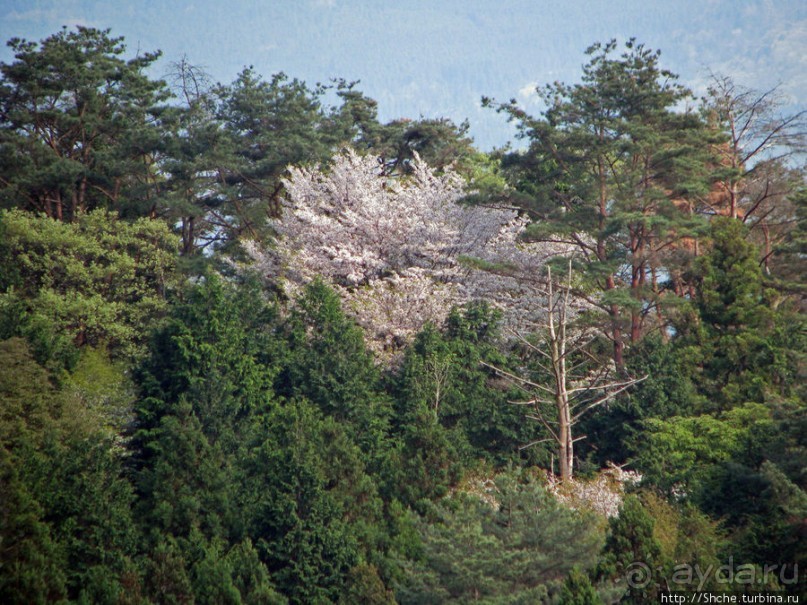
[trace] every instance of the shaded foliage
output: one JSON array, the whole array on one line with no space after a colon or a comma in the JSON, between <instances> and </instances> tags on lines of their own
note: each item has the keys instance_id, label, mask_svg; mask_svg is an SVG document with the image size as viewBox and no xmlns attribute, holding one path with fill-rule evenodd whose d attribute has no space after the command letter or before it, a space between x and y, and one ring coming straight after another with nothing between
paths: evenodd
<instances>
[{"instance_id":1,"label":"shaded foliage","mask_svg":"<svg viewBox=\"0 0 807 605\"><path fill-rule=\"evenodd\" d=\"M746 90L733 99L728 81L701 113L677 110L690 95L660 63L659 53L630 40L620 54L615 41L590 47L581 84L544 86L545 113L534 119L512 102L497 107L517 122L528 149L484 154L473 149L467 125L436 117L379 123L376 104L346 80L313 87L280 73L266 80L248 67L230 85L217 85L185 59L174 67L172 88L145 75L158 53L126 59L123 39L81 26L35 42L11 40L15 60L0 65L0 601L11 603L187 604L422 603L648 602L668 586L719 589L717 580L677 576L683 567L806 568L807 448L803 300L804 170L772 156L735 161L742 150L725 126L756 106ZM531 372L533 360L500 329L501 318L533 326L546 294L538 270L576 249L582 253L574 295L605 313L590 346L567 356L582 376L570 386L591 399L585 380L603 357L613 356L618 373L649 377L581 422L581 476L613 463L634 466L644 477L636 493L608 484L609 477L636 476L618 470L572 486L552 476L553 454L536 433L511 400L522 399L492 368ZM327 194L327 204L290 231L310 235L316 223L340 227L320 232L316 261L263 265L260 284L244 269L250 247L274 253L292 222L279 211L286 195L314 198ZM771 134L790 159L801 143L787 116L776 117L762 98L756 140ZM763 585L803 596L803 577L782 575ZM348 200L371 221L343 224ZM364 228L360 248L332 236ZM551 376L533 371L534 387L551 391ZM343 193L358 182L368 185L360 198ZM292 273L301 277L285 292L278 284ZM370 156L338 155L347 144ZM409 219L398 233L382 226ZM290 174L308 179L298 191Z\"/></svg>"}]
</instances>

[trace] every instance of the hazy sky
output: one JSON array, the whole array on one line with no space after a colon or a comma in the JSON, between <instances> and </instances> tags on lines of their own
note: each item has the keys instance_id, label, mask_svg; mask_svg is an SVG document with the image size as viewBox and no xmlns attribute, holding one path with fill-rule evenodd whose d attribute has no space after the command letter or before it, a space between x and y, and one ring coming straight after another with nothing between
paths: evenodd
<instances>
[{"instance_id":1,"label":"hazy sky","mask_svg":"<svg viewBox=\"0 0 807 605\"><path fill-rule=\"evenodd\" d=\"M698 92L703 90L710 70L734 77L737 82L760 89L780 85L796 107L804 108L807 91L807 3L803 0L447 0L226 0L0 0L0 37L39 40L66 25L80 24L111 29L113 34L125 36L129 51L162 49L164 56L152 75L161 77L169 71L169 64L186 54L194 64L203 65L215 80L229 84L244 66L253 65L265 78L279 70L313 84L335 77L361 81L359 89L378 101L381 119L448 116L458 122L467 117L478 146L484 149L507 142L513 134L500 115L480 108L480 97L486 95L505 100L515 96L536 113L539 109L532 91L535 85L558 80L572 82L579 78L585 48L594 42L633 37L662 52L662 63ZM0 61L13 60L8 48L1 48Z\"/></svg>"}]
</instances>

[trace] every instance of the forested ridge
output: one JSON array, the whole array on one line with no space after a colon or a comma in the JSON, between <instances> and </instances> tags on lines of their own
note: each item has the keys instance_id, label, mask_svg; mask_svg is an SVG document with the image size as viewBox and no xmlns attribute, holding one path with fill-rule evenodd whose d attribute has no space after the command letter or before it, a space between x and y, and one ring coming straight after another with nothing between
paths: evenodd
<instances>
[{"instance_id":1,"label":"forested ridge","mask_svg":"<svg viewBox=\"0 0 807 605\"><path fill-rule=\"evenodd\" d=\"M514 100L482 99L483 104L517 126L515 145L485 153L475 148L466 123L424 118L379 122L376 102L347 80L312 85L281 73L265 77L246 67L231 84L216 83L187 57L173 64L164 80L152 77L160 52L132 52L108 31L79 27L35 42L12 38L14 57L0 71L0 603L206 604L652 603L669 590L772 591L807 599L807 415L805 411L805 113L788 113L776 90L756 92L715 73L707 95L698 99L664 67L662 55L636 41L595 43L585 52L580 82L541 85L545 111L531 116Z\"/></svg>"}]
</instances>

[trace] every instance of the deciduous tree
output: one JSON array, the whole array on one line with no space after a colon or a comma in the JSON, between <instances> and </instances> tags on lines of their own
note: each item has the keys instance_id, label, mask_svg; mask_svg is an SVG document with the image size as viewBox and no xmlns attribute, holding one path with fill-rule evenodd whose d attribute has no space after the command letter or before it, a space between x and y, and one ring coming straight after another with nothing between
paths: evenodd
<instances>
[{"instance_id":1,"label":"deciduous tree","mask_svg":"<svg viewBox=\"0 0 807 605\"><path fill-rule=\"evenodd\" d=\"M163 317L167 307L166 294L176 282L176 239L162 222L144 218L129 222L103 210L77 214L73 223L60 222L46 216L17 210L0 212L2 268L0 272L0 302L7 308L18 307L18 334L25 334L28 325L43 321L53 326L57 334L69 336L78 347L107 345L113 354L136 355L142 353L149 335L149 328Z\"/></svg>"},{"instance_id":2,"label":"deciduous tree","mask_svg":"<svg viewBox=\"0 0 807 605\"><path fill-rule=\"evenodd\" d=\"M372 157L363 157L350 150L335 157L329 170L321 167L292 168L285 183L290 197L283 219L270 222L279 237L275 249L266 249L253 242L246 244L260 271L271 279L283 279L291 288L321 275L335 286L345 302L346 309L357 319L377 351L398 349L428 322L440 325L452 306L482 297L505 311L505 321L528 323L542 307L534 302L540 291L536 278L546 259L558 253L558 245L523 245L518 241L526 222L514 211L459 205L464 193L462 178L448 168L438 174L416 157L406 178L387 177Z\"/></svg>"}]
</instances>

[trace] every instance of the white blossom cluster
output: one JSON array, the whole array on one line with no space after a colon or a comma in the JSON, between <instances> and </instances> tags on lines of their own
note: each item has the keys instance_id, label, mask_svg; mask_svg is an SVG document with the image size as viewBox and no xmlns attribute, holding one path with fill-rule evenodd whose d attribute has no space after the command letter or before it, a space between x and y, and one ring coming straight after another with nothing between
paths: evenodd
<instances>
[{"instance_id":1,"label":"white blossom cluster","mask_svg":"<svg viewBox=\"0 0 807 605\"><path fill-rule=\"evenodd\" d=\"M283 216L270 222L277 235L275 248L267 249L248 241L244 247L262 273L291 290L319 275L338 289L347 309L365 329L369 345L380 355L400 348L428 322L441 323L453 305L483 298L503 310L510 327L523 328L539 320L543 305L542 266L550 256L568 252L563 244L524 244L518 241L527 223L515 210L468 206L457 203L465 195L462 178L449 169L438 175L416 156L410 176L395 178L382 175L377 161L348 150L334 158L328 171L315 167L292 167L284 184L288 194Z\"/></svg>"},{"instance_id":2,"label":"white blossom cluster","mask_svg":"<svg viewBox=\"0 0 807 605\"><path fill-rule=\"evenodd\" d=\"M561 482L559 477L549 472L547 487L560 503L572 509L584 509L591 510L598 514L609 518L618 516L626 486L639 483L643 476L633 471L627 471L616 465L610 464L608 468L601 470L593 480L583 480L576 478Z\"/></svg>"},{"instance_id":3,"label":"white blossom cluster","mask_svg":"<svg viewBox=\"0 0 807 605\"><path fill-rule=\"evenodd\" d=\"M455 285L433 279L427 272L419 268L411 268L399 273L394 273L382 279L374 280L365 286L357 288L340 288L346 310L354 317L365 332L368 342L375 352L383 357L388 353L402 349L428 321L439 325L445 318L447 313L453 306L462 302Z\"/></svg>"}]
</instances>

